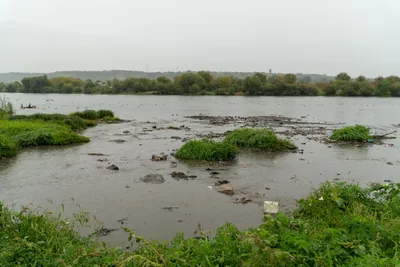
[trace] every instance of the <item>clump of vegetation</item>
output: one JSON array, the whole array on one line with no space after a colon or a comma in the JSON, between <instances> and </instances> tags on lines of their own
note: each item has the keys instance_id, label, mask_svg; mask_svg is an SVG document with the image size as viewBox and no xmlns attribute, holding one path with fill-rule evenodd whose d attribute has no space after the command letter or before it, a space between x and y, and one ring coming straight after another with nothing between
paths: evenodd
<instances>
[{"instance_id":1,"label":"clump of vegetation","mask_svg":"<svg viewBox=\"0 0 400 267\"><path fill-rule=\"evenodd\" d=\"M232 160L235 156L237 152L237 148L230 144L223 142L217 142L209 140L191 140L187 142L176 152L175 157L180 159L193 160L221 161Z\"/></svg>"},{"instance_id":2,"label":"clump of vegetation","mask_svg":"<svg viewBox=\"0 0 400 267\"><path fill-rule=\"evenodd\" d=\"M16 155L18 149L17 145L14 140L13 140L7 136L1 134L0 137L0 158L3 157L11 157Z\"/></svg>"},{"instance_id":3,"label":"clump of vegetation","mask_svg":"<svg viewBox=\"0 0 400 267\"><path fill-rule=\"evenodd\" d=\"M36 121L0 120L0 135L6 138L4 140L5 145L8 143L9 149L12 152L16 149L8 140L12 140L17 147L43 146L44 145L63 145L87 142L90 140L83 136L81 136L73 132L69 126L52 123L48 123L40 121ZM8 153L3 156L13 156L15 153Z\"/></svg>"},{"instance_id":4,"label":"clump of vegetation","mask_svg":"<svg viewBox=\"0 0 400 267\"><path fill-rule=\"evenodd\" d=\"M0 97L0 119L4 119L15 114L15 110L11 102L7 101L5 97L3 96L4 97Z\"/></svg>"},{"instance_id":5,"label":"clump of vegetation","mask_svg":"<svg viewBox=\"0 0 400 267\"><path fill-rule=\"evenodd\" d=\"M240 129L237 129L229 133L228 134L225 139L225 142L240 147L254 149L258 149L272 151L293 150L297 148L295 145L290 142L290 141L278 138L275 133L271 130L267 129L257 129L244 128Z\"/></svg>"},{"instance_id":6,"label":"clump of vegetation","mask_svg":"<svg viewBox=\"0 0 400 267\"><path fill-rule=\"evenodd\" d=\"M67 125L73 130L83 130L89 127L93 127L97 124L93 121L84 119L80 117L74 115L56 114L45 114L37 113L39 114L25 115L16 115L9 118L9 120L17 120L32 121L41 120L39 121L54 123Z\"/></svg>"},{"instance_id":7,"label":"clump of vegetation","mask_svg":"<svg viewBox=\"0 0 400 267\"><path fill-rule=\"evenodd\" d=\"M94 110L86 110L82 112L75 112L69 115L75 116L82 117L80 118L91 120L95 120L99 119L99 113Z\"/></svg>"},{"instance_id":8,"label":"clump of vegetation","mask_svg":"<svg viewBox=\"0 0 400 267\"><path fill-rule=\"evenodd\" d=\"M347 126L340 129L334 130L332 134L329 138L331 140L337 141L358 142L364 142L371 138L368 127L360 125L355 125L357 126Z\"/></svg>"},{"instance_id":9,"label":"clump of vegetation","mask_svg":"<svg viewBox=\"0 0 400 267\"><path fill-rule=\"evenodd\" d=\"M87 222L87 213L79 214L70 219L62 220L47 212L41 213L24 209L19 212L12 211L0 203L0 266L18 265L27 266L34 264L41 266L57 265L74 266L232 266L382 266L398 266L400 262L400 249L399 245L400 235L400 183L364 189L355 184L325 182L307 198L299 200L299 206L291 216L278 214L274 217L266 216L260 226L245 230L240 230L231 224L226 224L218 229L214 238L209 239L200 228L201 239L184 238L183 234L178 234L170 243L164 243L148 241L128 229L123 228L129 235L129 241L138 243L138 248L131 252L124 252L79 235L76 227Z\"/></svg>"},{"instance_id":10,"label":"clump of vegetation","mask_svg":"<svg viewBox=\"0 0 400 267\"><path fill-rule=\"evenodd\" d=\"M99 110L98 112L97 110L98 118L104 118L108 117L110 118L114 118L114 113L110 110Z\"/></svg>"},{"instance_id":11,"label":"clump of vegetation","mask_svg":"<svg viewBox=\"0 0 400 267\"><path fill-rule=\"evenodd\" d=\"M100 120L106 123L115 123L120 122L120 119L117 117L111 117L108 116L104 117Z\"/></svg>"}]
</instances>

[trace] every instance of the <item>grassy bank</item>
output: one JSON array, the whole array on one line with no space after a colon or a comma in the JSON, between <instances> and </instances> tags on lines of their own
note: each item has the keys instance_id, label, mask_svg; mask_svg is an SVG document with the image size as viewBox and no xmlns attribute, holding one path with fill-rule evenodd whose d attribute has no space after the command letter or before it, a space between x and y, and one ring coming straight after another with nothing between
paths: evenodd
<instances>
[{"instance_id":1,"label":"grassy bank","mask_svg":"<svg viewBox=\"0 0 400 267\"><path fill-rule=\"evenodd\" d=\"M271 130L267 129L256 129L244 128L242 129L237 129L231 132L226 136L225 141L226 142L239 147L272 151L292 150L298 148L294 145L290 141L278 138L275 133Z\"/></svg>"},{"instance_id":2,"label":"grassy bank","mask_svg":"<svg viewBox=\"0 0 400 267\"><path fill-rule=\"evenodd\" d=\"M10 121L6 120L0 120L0 157L7 157L14 156L16 153L18 148L35 146L54 145L63 145L87 142L90 140L73 132L69 126L52 123L48 123L40 121L34 121L14 120Z\"/></svg>"},{"instance_id":3,"label":"grassy bank","mask_svg":"<svg viewBox=\"0 0 400 267\"><path fill-rule=\"evenodd\" d=\"M335 141L356 142L364 142L371 138L368 127L360 125L355 125L357 126L347 126L340 129L334 130L332 134L329 138L331 140Z\"/></svg>"},{"instance_id":4,"label":"grassy bank","mask_svg":"<svg viewBox=\"0 0 400 267\"><path fill-rule=\"evenodd\" d=\"M49 213L40 214L25 209L21 212L15 212L0 204L0 266L20 265L25 266L394 266L400 266L400 206L399 202L400 184L393 184L376 188L363 189L356 185L341 183L325 183L308 197L299 201L299 206L291 216L280 214L273 218L267 216L260 226L242 231L229 223L218 229L214 238L210 239L204 236L200 239L185 238L180 233L169 243L150 242L125 228L131 241L139 243L139 248L131 253L112 248L78 235L75 228L81 223L86 223L86 213L69 220L62 220Z\"/></svg>"},{"instance_id":5,"label":"grassy bank","mask_svg":"<svg viewBox=\"0 0 400 267\"><path fill-rule=\"evenodd\" d=\"M176 152L175 157L180 159L193 160L221 161L230 160L234 158L237 151L236 147L230 144L221 142L217 142L209 140L192 140L187 142Z\"/></svg>"},{"instance_id":6,"label":"grassy bank","mask_svg":"<svg viewBox=\"0 0 400 267\"><path fill-rule=\"evenodd\" d=\"M11 103L7 102L4 98L0 98L0 157L14 157L19 149L24 147L54 145L64 145L89 142L89 139L76 133L75 131L83 130L89 127L95 126L97 122L112 123L120 120L115 116L112 111L106 110L98 110L100 111L89 110L74 113L69 115L59 114L44 114L22 115L16 115Z\"/></svg>"}]
</instances>

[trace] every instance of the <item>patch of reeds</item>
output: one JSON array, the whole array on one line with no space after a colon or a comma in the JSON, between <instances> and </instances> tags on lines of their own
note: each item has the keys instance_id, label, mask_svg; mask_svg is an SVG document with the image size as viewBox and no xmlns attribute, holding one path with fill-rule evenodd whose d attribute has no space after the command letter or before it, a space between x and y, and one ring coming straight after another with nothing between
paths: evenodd
<instances>
[{"instance_id":1,"label":"patch of reeds","mask_svg":"<svg viewBox=\"0 0 400 267\"><path fill-rule=\"evenodd\" d=\"M267 129L240 128L242 129L237 129L229 133L228 134L225 139L224 142L240 147L253 149L257 149L271 151L276 151L293 150L297 148L294 144L287 140L278 138L272 130Z\"/></svg>"},{"instance_id":2,"label":"patch of reeds","mask_svg":"<svg viewBox=\"0 0 400 267\"><path fill-rule=\"evenodd\" d=\"M354 126L347 126L340 129L334 130L332 134L329 138L331 140L336 141L357 142L364 142L371 138L369 132L369 128L365 126L361 125L356 125Z\"/></svg>"},{"instance_id":3,"label":"patch of reeds","mask_svg":"<svg viewBox=\"0 0 400 267\"><path fill-rule=\"evenodd\" d=\"M175 157L180 159L193 160L221 161L231 160L236 156L237 151L236 147L230 144L223 142L217 142L209 140L191 140L187 142L176 152Z\"/></svg>"}]
</instances>

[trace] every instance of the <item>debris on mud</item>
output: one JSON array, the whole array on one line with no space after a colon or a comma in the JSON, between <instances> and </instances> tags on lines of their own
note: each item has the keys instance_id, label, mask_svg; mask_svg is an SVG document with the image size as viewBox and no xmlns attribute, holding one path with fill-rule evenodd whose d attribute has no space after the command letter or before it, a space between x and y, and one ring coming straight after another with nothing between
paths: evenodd
<instances>
[{"instance_id":1,"label":"debris on mud","mask_svg":"<svg viewBox=\"0 0 400 267\"><path fill-rule=\"evenodd\" d=\"M109 160L106 158L99 158L101 159L97 159L97 161L102 162L106 162Z\"/></svg>"},{"instance_id":2,"label":"debris on mud","mask_svg":"<svg viewBox=\"0 0 400 267\"><path fill-rule=\"evenodd\" d=\"M171 169L172 168L176 168L178 164L176 161L171 161L170 164Z\"/></svg>"},{"instance_id":3,"label":"debris on mud","mask_svg":"<svg viewBox=\"0 0 400 267\"><path fill-rule=\"evenodd\" d=\"M124 133L122 134L127 134L132 133L130 131L126 130L122 132Z\"/></svg>"},{"instance_id":4,"label":"debris on mud","mask_svg":"<svg viewBox=\"0 0 400 267\"><path fill-rule=\"evenodd\" d=\"M161 184L165 182L165 180L163 176L159 174L148 174L140 179L142 182L152 184Z\"/></svg>"},{"instance_id":5,"label":"debris on mud","mask_svg":"<svg viewBox=\"0 0 400 267\"><path fill-rule=\"evenodd\" d=\"M176 136L171 136L171 139L178 140L182 140L182 137Z\"/></svg>"},{"instance_id":6,"label":"debris on mud","mask_svg":"<svg viewBox=\"0 0 400 267\"><path fill-rule=\"evenodd\" d=\"M114 140L109 140L109 142L122 143L126 142L126 140L120 139L116 139Z\"/></svg>"},{"instance_id":7,"label":"debris on mud","mask_svg":"<svg viewBox=\"0 0 400 267\"><path fill-rule=\"evenodd\" d=\"M151 160L154 161L166 161L167 159L167 155L163 154L160 155L160 156L153 154Z\"/></svg>"},{"instance_id":8,"label":"debris on mud","mask_svg":"<svg viewBox=\"0 0 400 267\"><path fill-rule=\"evenodd\" d=\"M246 204L252 202L252 200L245 197L243 197L239 199L238 197L235 202L235 203Z\"/></svg>"},{"instance_id":9,"label":"debris on mud","mask_svg":"<svg viewBox=\"0 0 400 267\"><path fill-rule=\"evenodd\" d=\"M109 166L105 169L114 170L119 170L119 167L114 164L113 164Z\"/></svg>"},{"instance_id":10,"label":"debris on mud","mask_svg":"<svg viewBox=\"0 0 400 267\"><path fill-rule=\"evenodd\" d=\"M387 165L393 165L393 163L391 162L387 162Z\"/></svg>"},{"instance_id":11,"label":"debris on mud","mask_svg":"<svg viewBox=\"0 0 400 267\"><path fill-rule=\"evenodd\" d=\"M128 220L127 216L126 218L123 218L116 221L119 222L122 226L124 223L124 221Z\"/></svg>"},{"instance_id":12,"label":"debris on mud","mask_svg":"<svg viewBox=\"0 0 400 267\"><path fill-rule=\"evenodd\" d=\"M96 231L95 234L98 236L106 236L110 234L110 233L114 231L118 231L120 229L111 229L102 227L102 228Z\"/></svg>"},{"instance_id":13,"label":"debris on mud","mask_svg":"<svg viewBox=\"0 0 400 267\"><path fill-rule=\"evenodd\" d=\"M165 210L172 211L175 209L179 209L179 207L177 206L169 206L168 207L164 207L161 209Z\"/></svg>"},{"instance_id":14,"label":"debris on mud","mask_svg":"<svg viewBox=\"0 0 400 267\"><path fill-rule=\"evenodd\" d=\"M93 156L108 156L108 155L100 153L89 153L86 155Z\"/></svg>"},{"instance_id":15,"label":"debris on mud","mask_svg":"<svg viewBox=\"0 0 400 267\"><path fill-rule=\"evenodd\" d=\"M219 186L224 184L228 184L231 183L227 180L217 180L219 181L215 182L215 186Z\"/></svg>"},{"instance_id":16,"label":"debris on mud","mask_svg":"<svg viewBox=\"0 0 400 267\"><path fill-rule=\"evenodd\" d=\"M217 187L217 192L232 196L233 195L234 195L233 187L231 183L226 183L228 184L223 184Z\"/></svg>"},{"instance_id":17,"label":"debris on mud","mask_svg":"<svg viewBox=\"0 0 400 267\"><path fill-rule=\"evenodd\" d=\"M175 171L170 174L172 178L178 181L182 179L185 180L194 179L198 177L194 175L188 175L182 172L177 172Z\"/></svg>"}]
</instances>

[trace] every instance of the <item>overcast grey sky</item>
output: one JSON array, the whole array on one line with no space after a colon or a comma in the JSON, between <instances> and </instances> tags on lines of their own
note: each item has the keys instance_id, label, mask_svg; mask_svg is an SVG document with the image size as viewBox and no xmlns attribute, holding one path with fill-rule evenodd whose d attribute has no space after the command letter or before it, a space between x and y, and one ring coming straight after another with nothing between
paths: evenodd
<instances>
[{"instance_id":1,"label":"overcast grey sky","mask_svg":"<svg viewBox=\"0 0 400 267\"><path fill-rule=\"evenodd\" d=\"M238 0L22 0L0 0L0 72L47 72L59 70L96 70L113 69L146 70L146 63L149 71L183 70L248 71L267 71L270 67L274 72L315 73L333 75L344 70L353 76L361 74L371 77L394 74L400 75L400 1L395 0Z\"/></svg>"}]
</instances>

